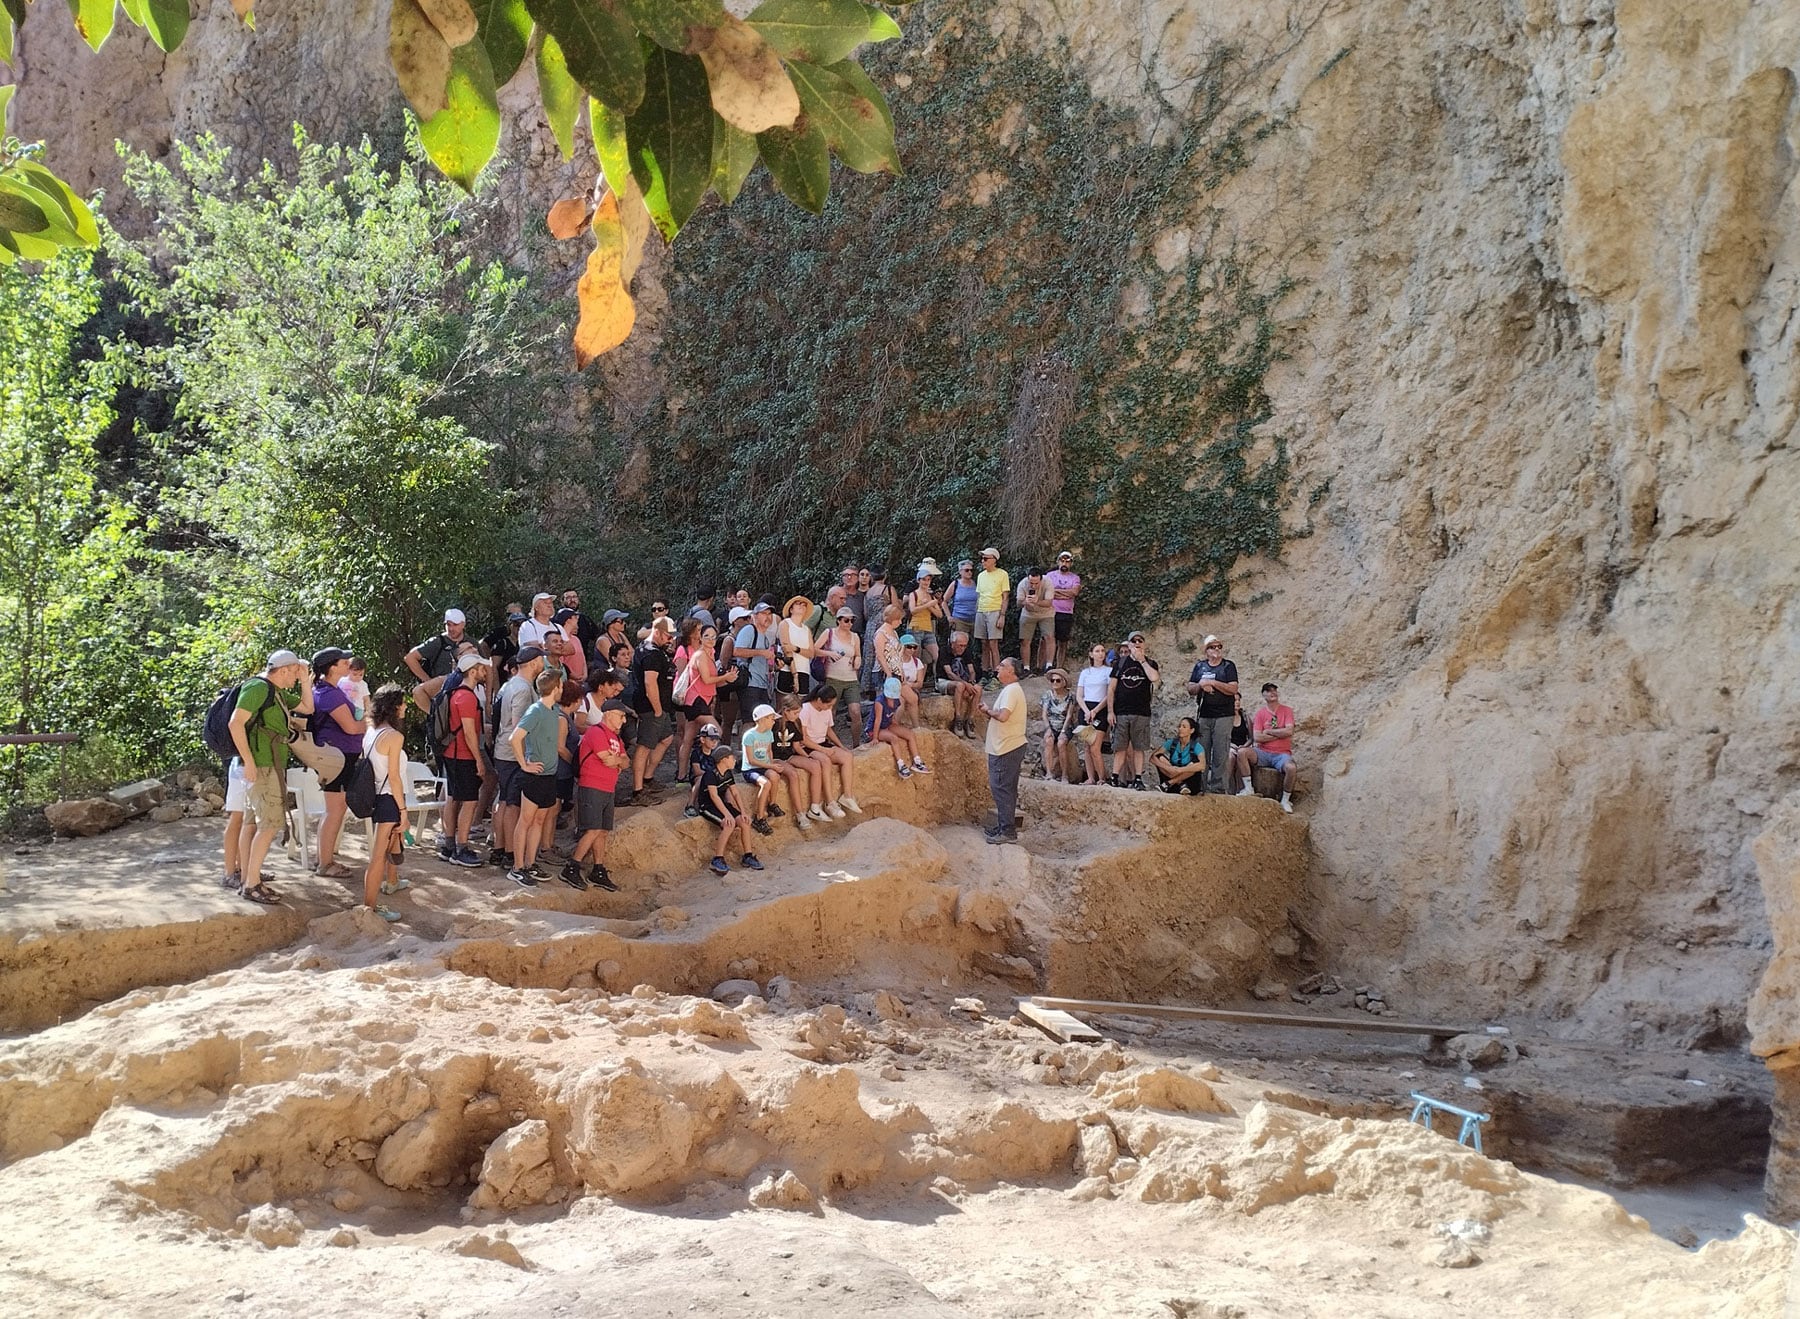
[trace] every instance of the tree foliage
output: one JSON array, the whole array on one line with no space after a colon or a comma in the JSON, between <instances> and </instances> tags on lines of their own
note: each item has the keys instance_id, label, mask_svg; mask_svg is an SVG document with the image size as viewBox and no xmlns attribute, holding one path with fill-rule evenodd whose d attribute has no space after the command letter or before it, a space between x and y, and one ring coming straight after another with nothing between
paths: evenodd
<instances>
[{"instance_id":1,"label":"tree foliage","mask_svg":"<svg viewBox=\"0 0 1800 1319\"><path fill-rule=\"evenodd\" d=\"M173 167L128 155L126 185L157 216L153 237L135 245L113 235L108 247L137 310L163 327L165 342L130 346L127 355L141 380L173 396L176 424L164 439L165 485L156 495L157 516L186 528L190 564L204 564L210 607L200 624L245 666L274 646L348 645L379 663L417 641L422 603L457 597L489 560L505 509L487 485L495 449L519 438L511 421L481 407L483 396L531 373L549 331L517 278L468 254L462 232L474 205L462 193L408 163L387 171L369 147L323 147L296 131L298 173L289 180L270 165L240 180L227 151L208 139L175 147Z\"/></svg>"},{"instance_id":2,"label":"tree foliage","mask_svg":"<svg viewBox=\"0 0 1800 1319\"><path fill-rule=\"evenodd\" d=\"M862 46L898 39L902 31L885 9L857 0L766 0L740 20L718 0L392 0L387 50L401 90L421 119L420 138L433 163L469 191L502 138L499 91L532 56L544 112L566 160L574 155L577 122L586 105L601 171L585 213L598 253L578 291L582 316L575 344L578 366L622 342L633 325L627 264L613 258L646 221L671 243L710 190L729 203L760 156L782 194L816 214L827 202L831 152L858 172L899 171L893 122L883 93L852 58ZM0 263L98 244L91 215L69 189L10 142L0 156ZM119 0L127 21L145 30L164 52L178 47L187 29L189 0ZM69 0L78 33L97 52L115 28L114 0ZM14 36L30 0L0 0L0 60L11 63ZM254 27L254 0L231 0L240 19ZM12 89L0 86L0 115Z\"/></svg>"}]
</instances>

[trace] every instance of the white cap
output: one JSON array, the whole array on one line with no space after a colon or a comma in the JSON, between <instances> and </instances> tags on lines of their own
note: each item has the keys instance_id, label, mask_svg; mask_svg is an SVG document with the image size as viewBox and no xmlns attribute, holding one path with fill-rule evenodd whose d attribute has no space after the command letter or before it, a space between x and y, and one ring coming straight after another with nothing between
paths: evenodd
<instances>
[{"instance_id":1,"label":"white cap","mask_svg":"<svg viewBox=\"0 0 1800 1319\"><path fill-rule=\"evenodd\" d=\"M776 717L777 711L770 705L763 703L755 707L752 714L753 721L758 721L766 717L771 718Z\"/></svg>"},{"instance_id":2,"label":"white cap","mask_svg":"<svg viewBox=\"0 0 1800 1319\"><path fill-rule=\"evenodd\" d=\"M743 619L751 617L751 611L741 606L733 606L728 613L728 623L735 623Z\"/></svg>"},{"instance_id":3,"label":"white cap","mask_svg":"<svg viewBox=\"0 0 1800 1319\"><path fill-rule=\"evenodd\" d=\"M444 620L445 624L466 624L466 617L460 609L452 608L445 611Z\"/></svg>"},{"instance_id":4,"label":"white cap","mask_svg":"<svg viewBox=\"0 0 1800 1319\"><path fill-rule=\"evenodd\" d=\"M1216 644L1222 644L1221 639L1215 635L1208 635L1203 642L1203 649Z\"/></svg>"},{"instance_id":5,"label":"white cap","mask_svg":"<svg viewBox=\"0 0 1800 1319\"><path fill-rule=\"evenodd\" d=\"M548 592L540 592L533 596L533 604L542 601L554 601L554 595Z\"/></svg>"},{"instance_id":6,"label":"white cap","mask_svg":"<svg viewBox=\"0 0 1800 1319\"><path fill-rule=\"evenodd\" d=\"M282 668L297 665L303 665L307 662L296 653L289 649L278 649L269 655L265 671L270 672Z\"/></svg>"},{"instance_id":7,"label":"white cap","mask_svg":"<svg viewBox=\"0 0 1800 1319\"><path fill-rule=\"evenodd\" d=\"M466 673L475 668L488 664L489 661L478 653L472 652L461 657L457 662L458 671Z\"/></svg>"},{"instance_id":8,"label":"white cap","mask_svg":"<svg viewBox=\"0 0 1800 1319\"><path fill-rule=\"evenodd\" d=\"M999 559L999 552L997 548L990 546L982 550L980 557L984 558L991 557Z\"/></svg>"}]
</instances>

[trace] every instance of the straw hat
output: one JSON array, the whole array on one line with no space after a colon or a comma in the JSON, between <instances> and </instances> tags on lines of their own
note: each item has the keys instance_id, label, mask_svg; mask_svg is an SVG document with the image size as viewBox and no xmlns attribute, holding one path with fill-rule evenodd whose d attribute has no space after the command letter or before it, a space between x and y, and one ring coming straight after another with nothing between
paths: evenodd
<instances>
[{"instance_id":1,"label":"straw hat","mask_svg":"<svg viewBox=\"0 0 1800 1319\"><path fill-rule=\"evenodd\" d=\"M792 613L793 606L797 603L804 603L810 611L817 606L813 600L803 594L797 594L787 600L783 607L782 613L784 617Z\"/></svg>"}]
</instances>

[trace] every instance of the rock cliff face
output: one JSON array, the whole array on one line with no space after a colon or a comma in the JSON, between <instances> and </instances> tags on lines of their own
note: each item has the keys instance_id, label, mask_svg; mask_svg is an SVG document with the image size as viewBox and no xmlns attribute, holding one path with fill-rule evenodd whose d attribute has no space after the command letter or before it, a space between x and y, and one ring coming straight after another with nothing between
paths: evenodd
<instances>
[{"instance_id":1,"label":"rock cliff face","mask_svg":"<svg viewBox=\"0 0 1800 1319\"><path fill-rule=\"evenodd\" d=\"M1069 42L1100 93L1129 101L1146 66L1173 82L1220 36L1279 39L1278 25L1301 19L1297 47L1271 72L1271 97L1294 117L1227 197L1236 221L1301 252L1294 355L1270 382L1302 485L1330 484L1281 561L1247 564L1233 609L1199 624L1226 637L1249 685L1276 676L1298 711L1316 860L1312 915L1347 968L1441 1011L1532 1013L1610 1038L1657 1030L1711 1045L1742 1041L1746 1000L1772 946L1750 848L1775 806L1800 790L1800 535L1800 455L1800 186L1796 185L1800 8L1741 0L1512 0L1503 6L1352 0L1305 14L1241 3L1010 0L994 22ZM23 35L17 128L50 139L56 161L82 183L113 182L112 136L152 149L205 126L251 150L279 152L293 115L323 136L396 129L398 100L383 69L385 5L347 0L301 28L294 0L268 0L249 35L213 0L181 55L163 60L124 33L97 59L78 49L66 17L37 5ZM528 96L510 91L520 221L555 195L559 172ZM625 398L650 395L642 346L607 368ZM1759 1027L1759 1052L1800 1045L1800 1015L1784 1010ZM656 267L640 278L653 343ZM913 9L915 39L927 39L933 7Z\"/></svg>"}]
</instances>

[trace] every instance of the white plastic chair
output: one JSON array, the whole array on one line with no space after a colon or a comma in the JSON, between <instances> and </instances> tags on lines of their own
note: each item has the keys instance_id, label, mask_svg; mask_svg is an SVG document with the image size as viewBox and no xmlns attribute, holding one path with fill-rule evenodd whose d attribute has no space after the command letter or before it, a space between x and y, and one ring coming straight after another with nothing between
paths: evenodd
<instances>
[{"instance_id":1,"label":"white plastic chair","mask_svg":"<svg viewBox=\"0 0 1800 1319\"><path fill-rule=\"evenodd\" d=\"M424 817L436 813L437 819L433 825L435 832L442 833L442 811L447 795L447 786L444 778L431 772L428 766L406 759L403 766L405 785L405 804L408 811L420 817L418 827L423 828Z\"/></svg>"},{"instance_id":2,"label":"white plastic chair","mask_svg":"<svg viewBox=\"0 0 1800 1319\"><path fill-rule=\"evenodd\" d=\"M286 788L293 797L295 803L288 811L293 833L299 844L299 859L303 865L310 866L316 858L311 850L312 838L308 828L309 819L321 819L326 811L321 782L314 770L301 766L290 766L286 773Z\"/></svg>"}]
</instances>

